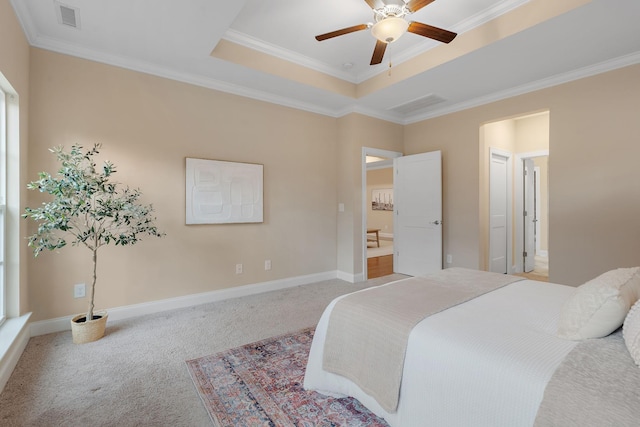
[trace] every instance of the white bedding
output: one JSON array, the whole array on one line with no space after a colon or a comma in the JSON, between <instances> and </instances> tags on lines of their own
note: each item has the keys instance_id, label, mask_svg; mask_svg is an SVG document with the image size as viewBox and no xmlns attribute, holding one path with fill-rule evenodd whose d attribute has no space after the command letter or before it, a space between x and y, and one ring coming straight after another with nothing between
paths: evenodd
<instances>
[{"instance_id":1,"label":"white bedding","mask_svg":"<svg viewBox=\"0 0 640 427\"><path fill-rule=\"evenodd\" d=\"M317 327L308 362L304 384L305 388L336 396L353 396L392 426L510 426L532 426L546 385L558 365L577 343L556 338L558 314L563 303L576 288L525 279L429 317L419 323L410 334L406 355L398 409L396 413L388 413L372 398L363 392L352 382L343 377L322 370L322 358L323 344L330 312L338 298L327 307ZM394 286L390 283L382 286Z\"/></svg>"}]
</instances>

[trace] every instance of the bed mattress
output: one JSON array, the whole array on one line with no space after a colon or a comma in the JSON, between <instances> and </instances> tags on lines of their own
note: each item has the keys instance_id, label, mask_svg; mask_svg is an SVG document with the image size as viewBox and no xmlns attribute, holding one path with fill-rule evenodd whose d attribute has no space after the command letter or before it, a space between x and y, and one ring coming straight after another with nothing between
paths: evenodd
<instances>
[{"instance_id":1,"label":"bed mattress","mask_svg":"<svg viewBox=\"0 0 640 427\"><path fill-rule=\"evenodd\" d=\"M397 412L389 413L351 381L341 376L324 371L322 367L324 340L330 313L338 298L327 307L318 324L310 352L304 384L305 388L334 396L353 396L392 426L406 427L432 425L463 426L532 426L546 386L558 365L577 343L556 338L558 315L564 301L571 296L575 287L525 280L511 284L429 317L417 324L410 334L406 354ZM393 286L394 282L382 286Z\"/></svg>"}]
</instances>

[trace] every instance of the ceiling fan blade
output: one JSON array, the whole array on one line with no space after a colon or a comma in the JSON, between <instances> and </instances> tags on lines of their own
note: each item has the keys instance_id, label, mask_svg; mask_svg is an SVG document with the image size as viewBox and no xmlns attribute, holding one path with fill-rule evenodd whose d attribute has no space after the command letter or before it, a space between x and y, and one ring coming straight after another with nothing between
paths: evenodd
<instances>
[{"instance_id":1,"label":"ceiling fan blade","mask_svg":"<svg viewBox=\"0 0 640 427\"><path fill-rule=\"evenodd\" d=\"M416 34L439 41L444 43L448 43L452 41L458 34L444 29L413 21L409 23L407 31Z\"/></svg>"},{"instance_id":2,"label":"ceiling fan blade","mask_svg":"<svg viewBox=\"0 0 640 427\"><path fill-rule=\"evenodd\" d=\"M417 11L426 6L434 1L435 0L412 0L407 3L407 8L413 13L417 12Z\"/></svg>"},{"instance_id":3,"label":"ceiling fan blade","mask_svg":"<svg viewBox=\"0 0 640 427\"><path fill-rule=\"evenodd\" d=\"M376 9L381 8L385 6L384 2L381 0L364 0L372 9ZM432 1L434 0L430 0Z\"/></svg>"},{"instance_id":4,"label":"ceiling fan blade","mask_svg":"<svg viewBox=\"0 0 640 427\"><path fill-rule=\"evenodd\" d=\"M323 34L316 36L316 40L321 41L335 37L347 34L358 31L364 30L370 27L366 24L358 25L346 28Z\"/></svg>"},{"instance_id":5,"label":"ceiling fan blade","mask_svg":"<svg viewBox=\"0 0 640 427\"><path fill-rule=\"evenodd\" d=\"M387 43L377 40L376 43L370 64L371 65L381 64L387 45Z\"/></svg>"}]
</instances>

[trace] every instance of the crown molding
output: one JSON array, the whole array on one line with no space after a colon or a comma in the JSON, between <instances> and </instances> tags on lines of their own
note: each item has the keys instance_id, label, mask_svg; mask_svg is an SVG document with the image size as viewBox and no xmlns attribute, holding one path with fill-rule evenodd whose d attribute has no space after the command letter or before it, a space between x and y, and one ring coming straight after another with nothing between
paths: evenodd
<instances>
[{"instance_id":1,"label":"crown molding","mask_svg":"<svg viewBox=\"0 0 640 427\"><path fill-rule=\"evenodd\" d=\"M144 61L97 51L63 43L44 37L36 37L31 46L55 52L135 71L223 92L262 101L296 109L333 117L338 117L338 113L334 110L311 103L304 102L262 91L194 74L179 71Z\"/></svg>"},{"instance_id":2,"label":"crown molding","mask_svg":"<svg viewBox=\"0 0 640 427\"><path fill-rule=\"evenodd\" d=\"M508 12L517 8L531 0L504 0L501 2L491 7L461 21L451 27L451 31L461 34L472 29L480 26ZM430 39L425 38L424 41L406 50L395 56L393 62L398 65L410 60L442 44ZM371 68L370 70L358 76L357 83L361 83L385 71L378 68Z\"/></svg>"},{"instance_id":3,"label":"crown molding","mask_svg":"<svg viewBox=\"0 0 640 427\"><path fill-rule=\"evenodd\" d=\"M634 53L568 72L467 101L433 110L421 114L405 117L385 111L368 108L354 103L345 108L339 109L324 108L314 104L297 101L290 98L213 79L178 71L146 62L68 45L41 37L37 37L34 41L33 46L52 51L165 78L278 105L336 118L342 117L352 113L356 113L398 124L406 125L475 107L587 77L635 64L640 63L640 52Z\"/></svg>"},{"instance_id":4,"label":"crown molding","mask_svg":"<svg viewBox=\"0 0 640 427\"><path fill-rule=\"evenodd\" d=\"M33 45L35 40L37 37L37 32L33 23L29 9L26 1L20 0L9 0L15 12L16 17L18 20L21 26L29 44Z\"/></svg>"},{"instance_id":5,"label":"crown molding","mask_svg":"<svg viewBox=\"0 0 640 427\"><path fill-rule=\"evenodd\" d=\"M355 84L361 83L381 73L386 72L386 68L373 66L367 71L356 76L338 69L327 64L261 40L229 28L223 38L229 41L243 46L311 69ZM498 4L476 14L454 25L451 29L458 33L462 33L484 24L528 2L530 0L504 0ZM425 39L424 42L404 51L394 58L394 62L398 64L405 62L439 45L436 41Z\"/></svg>"},{"instance_id":6,"label":"crown molding","mask_svg":"<svg viewBox=\"0 0 640 427\"><path fill-rule=\"evenodd\" d=\"M325 63L300 54L266 42L232 29L228 29L223 38L226 40L243 46L296 64L352 83L358 83L357 79L351 74L332 67Z\"/></svg>"},{"instance_id":7,"label":"crown molding","mask_svg":"<svg viewBox=\"0 0 640 427\"><path fill-rule=\"evenodd\" d=\"M429 112L408 117L404 120L403 124L410 124L456 112L498 101L516 96L551 87L599 74L632 65L640 63L640 50L638 52L588 66L575 70L532 82L506 90L497 92L492 94L438 109Z\"/></svg>"},{"instance_id":8,"label":"crown molding","mask_svg":"<svg viewBox=\"0 0 640 427\"><path fill-rule=\"evenodd\" d=\"M294 100L290 98L190 73L181 72L170 68L130 58L92 50L59 42L37 34L29 13L27 3L19 0L10 0L27 39L31 46L152 75L274 104L336 118L342 117L352 113L356 113L402 125L410 124L475 107L602 73L631 65L640 63L640 51L568 72L481 97L414 115L404 117L390 112L373 109L359 105L357 101L344 108L336 109L321 107L313 103ZM484 12L481 17L473 17L468 20L477 22L481 19L490 19L517 7L529 0L506 0L497 7L492 9L493 17L488 12ZM291 61L291 58L285 55L284 59Z\"/></svg>"},{"instance_id":9,"label":"crown molding","mask_svg":"<svg viewBox=\"0 0 640 427\"><path fill-rule=\"evenodd\" d=\"M370 117L389 122L397 124L404 125L405 119L401 116L393 113L387 112L383 112L379 110L373 109L356 104L352 104L352 105L337 112L337 117L343 117L347 115L355 113L364 115Z\"/></svg>"}]
</instances>

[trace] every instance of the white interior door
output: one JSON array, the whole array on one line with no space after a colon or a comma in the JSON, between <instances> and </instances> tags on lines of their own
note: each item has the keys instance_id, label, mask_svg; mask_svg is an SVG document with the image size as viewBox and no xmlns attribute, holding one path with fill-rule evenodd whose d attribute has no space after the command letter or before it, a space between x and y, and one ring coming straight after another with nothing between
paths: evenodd
<instances>
[{"instance_id":1,"label":"white interior door","mask_svg":"<svg viewBox=\"0 0 640 427\"><path fill-rule=\"evenodd\" d=\"M426 274L442 269L442 190L441 151L431 152L401 157L394 159L394 272L414 276Z\"/></svg>"},{"instance_id":2,"label":"white interior door","mask_svg":"<svg viewBox=\"0 0 640 427\"><path fill-rule=\"evenodd\" d=\"M535 230L536 219L535 196L536 192L535 187L534 161L530 157L523 160L524 188L523 187L524 196L524 209L523 213L524 225L524 245L523 254L524 260L523 267L525 272L532 272L535 266L535 249L536 245Z\"/></svg>"},{"instance_id":3,"label":"white interior door","mask_svg":"<svg viewBox=\"0 0 640 427\"><path fill-rule=\"evenodd\" d=\"M490 271L498 273L507 273L507 254L508 244L507 240L508 234L508 202L507 198L508 178L508 157L492 150L490 162L490 205L489 210L490 217L489 240L489 255Z\"/></svg>"}]
</instances>

